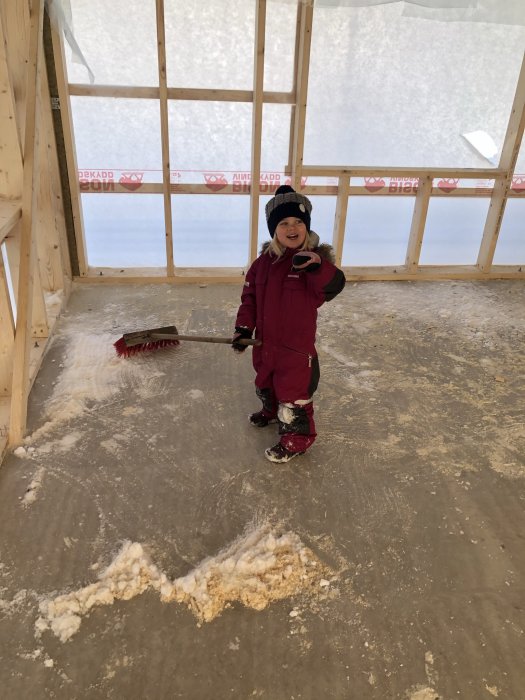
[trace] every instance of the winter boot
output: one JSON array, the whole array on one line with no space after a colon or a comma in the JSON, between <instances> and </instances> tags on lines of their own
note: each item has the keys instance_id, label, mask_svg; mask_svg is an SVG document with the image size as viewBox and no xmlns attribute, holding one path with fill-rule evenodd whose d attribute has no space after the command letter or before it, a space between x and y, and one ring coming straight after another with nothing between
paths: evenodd
<instances>
[{"instance_id":1,"label":"winter boot","mask_svg":"<svg viewBox=\"0 0 525 700\"><path fill-rule=\"evenodd\" d=\"M270 388L266 388L262 389L256 386L256 393L263 405L262 410L254 413L249 416L249 422L254 426L260 428L265 427L271 423L277 422L277 404L273 390Z\"/></svg>"},{"instance_id":2,"label":"winter boot","mask_svg":"<svg viewBox=\"0 0 525 700\"><path fill-rule=\"evenodd\" d=\"M254 413L249 416L249 420L250 424L256 427L260 428L265 427L271 423L277 423L277 417L270 417L266 416L263 410L260 411Z\"/></svg>"},{"instance_id":3,"label":"winter boot","mask_svg":"<svg viewBox=\"0 0 525 700\"><path fill-rule=\"evenodd\" d=\"M304 454L304 452L292 452L286 448L279 442L274 446L265 450L265 455L268 460L275 463L284 463L289 461L295 457Z\"/></svg>"}]
</instances>

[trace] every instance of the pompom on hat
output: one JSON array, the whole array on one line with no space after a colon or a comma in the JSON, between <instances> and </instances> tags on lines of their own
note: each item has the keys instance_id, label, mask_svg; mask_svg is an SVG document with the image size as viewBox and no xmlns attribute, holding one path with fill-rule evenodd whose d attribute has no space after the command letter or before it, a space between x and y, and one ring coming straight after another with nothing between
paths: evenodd
<instances>
[{"instance_id":1,"label":"pompom on hat","mask_svg":"<svg viewBox=\"0 0 525 700\"><path fill-rule=\"evenodd\" d=\"M294 217L300 219L305 225L309 233L310 227L312 204L306 196L296 192L290 185L282 185L277 189L273 198L266 204L265 211L267 223L270 235L273 238L276 228L280 221L288 217Z\"/></svg>"}]
</instances>

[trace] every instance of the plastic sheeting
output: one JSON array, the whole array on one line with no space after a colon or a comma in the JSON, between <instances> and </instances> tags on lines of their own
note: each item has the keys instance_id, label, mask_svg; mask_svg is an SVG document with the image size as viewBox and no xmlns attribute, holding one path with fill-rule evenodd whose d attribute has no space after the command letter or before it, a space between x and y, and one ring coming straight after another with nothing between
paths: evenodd
<instances>
[{"instance_id":1,"label":"plastic sheeting","mask_svg":"<svg viewBox=\"0 0 525 700\"><path fill-rule=\"evenodd\" d=\"M402 2L403 6L403 16L450 22L456 21L480 22L517 25L525 25L525 0L384 0L315 0L315 6L322 7L368 7Z\"/></svg>"},{"instance_id":2,"label":"plastic sheeting","mask_svg":"<svg viewBox=\"0 0 525 700\"><path fill-rule=\"evenodd\" d=\"M72 17L70 0L45 0L45 4L52 24L56 29L63 32L73 54L73 60L84 65L87 70L90 82L95 83L95 76L87 62L77 41L74 35L72 27Z\"/></svg>"}]
</instances>

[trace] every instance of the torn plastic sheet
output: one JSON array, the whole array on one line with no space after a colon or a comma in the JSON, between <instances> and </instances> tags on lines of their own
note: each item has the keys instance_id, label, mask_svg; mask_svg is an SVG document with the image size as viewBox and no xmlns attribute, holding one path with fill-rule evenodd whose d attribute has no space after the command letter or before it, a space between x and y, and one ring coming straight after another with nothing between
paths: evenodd
<instances>
[{"instance_id":1,"label":"torn plastic sheet","mask_svg":"<svg viewBox=\"0 0 525 700\"><path fill-rule=\"evenodd\" d=\"M491 163L492 165L497 166L498 162L497 156L498 152L498 148L491 136L486 131L481 130L461 134L467 140L473 148Z\"/></svg>"},{"instance_id":2,"label":"torn plastic sheet","mask_svg":"<svg viewBox=\"0 0 525 700\"><path fill-rule=\"evenodd\" d=\"M59 31L63 31L65 37L72 51L73 60L84 65L88 73L91 85L95 82L95 77L84 56L73 33L72 26L72 19L71 6L69 0L44 0L46 5L50 20L54 27Z\"/></svg>"},{"instance_id":3,"label":"torn plastic sheet","mask_svg":"<svg viewBox=\"0 0 525 700\"><path fill-rule=\"evenodd\" d=\"M346 7L359 8L390 4L402 2L403 6L402 16L450 22L455 21L492 23L525 26L525 0L468 0L315 0L315 7Z\"/></svg>"}]
</instances>

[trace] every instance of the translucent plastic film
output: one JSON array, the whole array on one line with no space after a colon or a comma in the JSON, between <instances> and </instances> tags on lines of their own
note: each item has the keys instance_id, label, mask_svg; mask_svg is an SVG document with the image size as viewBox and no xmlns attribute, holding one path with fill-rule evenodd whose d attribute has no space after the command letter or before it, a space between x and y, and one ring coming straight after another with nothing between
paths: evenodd
<instances>
[{"instance_id":1,"label":"translucent plastic film","mask_svg":"<svg viewBox=\"0 0 525 700\"><path fill-rule=\"evenodd\" d=\"M444 22L455 22L459 21L525 25L525 3L521 0L390 0L315 0L315 7L367 7L397 3L403 6L402 12L404 16L436 20Z\"/></svg>"},{"instance_id":2,"label":"translucent plastic film","mask_svg":"<svg viewBox=\"0 0 525 700\"><path fill-rule=\"evenodd\" d=\"M70 0L45 0L45 4L52 24L58 31L63 31L65 37L71 49L74 61L85 66L91 83L94 83L95 77L81 49L73 32Z\"/></svg>"}]
</instances>

